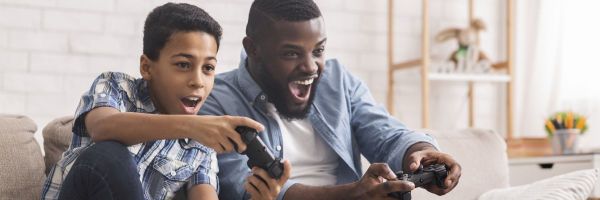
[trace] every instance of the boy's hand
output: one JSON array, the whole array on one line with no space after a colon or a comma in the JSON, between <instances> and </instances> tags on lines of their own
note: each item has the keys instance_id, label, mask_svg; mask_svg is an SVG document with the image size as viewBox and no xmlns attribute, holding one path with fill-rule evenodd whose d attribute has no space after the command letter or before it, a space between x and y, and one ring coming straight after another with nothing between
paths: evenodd
<instances>
[{"instance_id":1,"label":"boy's hand","mask_svg":"<svg viewBox=\"0 0 600 200\"><path fill-rule=\"evenodd\" d=\"M279 179L275 179L269 176L267 172L263 169L258 167L253 167L251 175L247 177L244 187L250 195L252 200L271 200L276 198L280 191L282 187L291 175L291 165L288 160L284 160L284 170L282 175Z\"/></svg>"},{"instance_id":2,"label":"boy's hand","mask_svg":"<svg viewBox=\"0 0 600 200\"><path fill-rule=\"evenodd\" d=\"M265 128L259 123L247 117L231 116L193 116L195 117L192 124L191 137L189 137L213 149L218 153L230 152L233 151L242 152L246 150L246 145L242 140L240 134L234 129L239 126L245 126L261 131Z\"/></svg>"}]
</instances>

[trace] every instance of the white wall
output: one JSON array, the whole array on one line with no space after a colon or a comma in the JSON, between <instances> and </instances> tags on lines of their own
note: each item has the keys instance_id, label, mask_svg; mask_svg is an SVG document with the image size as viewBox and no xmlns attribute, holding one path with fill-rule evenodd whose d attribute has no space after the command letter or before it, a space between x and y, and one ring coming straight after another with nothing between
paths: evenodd
<instances>
[{"instance_id":1,"label":"white wall","mask_svg":"<svg viewBox=\"0 0 600 200\"><path fill-rule=\"evenodd\" d=\"M166 2L154 0L0 0L0 113L24 114L34 119L40 129L52 119L60 116L73 114L80 96L98 74L104 71L120 71L139 76L138 62L142 47L142 30L145 17L151 9ZM318 0L326 21L328 35L327 56L339 58L352 72L366 82L378 102L385 104L387 76L386 46L387 0ZM196 0L187 2L200 6L220 22L225 31L219 56L218 72L224 72L236 68L251 0ZM435 82L431 84L432 100L432 127L438 129L452 129L466 127L467 104L466 83L439 83ZM417 58L420 54L421 0L396 0L396 60L400 61ZM489 28L482 36L482 47L492 59L504 58L504 0L478 0L475 14L484 19ZM397 73L397 117L411 127L416 128L420 127L420 89L417 69ZM477 104L476 124L480 127L489 128L504 132L503 88L493 84L478 84L476 88ZM431 29L433 33L449 26L467 26L467 0L431 0ZM435 46L434 56L444 58L456 44L448 43ZM41 130L35 135L41 142Z\"/></svg>"}]
</instances>

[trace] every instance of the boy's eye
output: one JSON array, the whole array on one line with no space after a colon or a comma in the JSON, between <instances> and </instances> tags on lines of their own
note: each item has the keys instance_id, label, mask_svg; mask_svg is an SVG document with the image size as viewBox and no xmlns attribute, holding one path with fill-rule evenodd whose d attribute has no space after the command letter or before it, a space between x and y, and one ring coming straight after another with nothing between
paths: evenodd
<instances>
[{"instance_id":1,"label":"boy's eye","mask_svg":"<svg viewBox=\"0 0 600 200\"><path fill-rule=\"evenodd\" d=\"M215 71L215 66L213 65L206 65L202 68L204 68L204 71L211 72Z\"/></svg>"},{"instance_id":2,"label":"boy's eye","mask_svg":"<svg viewBox=\"0 0 600 200\"><path fill-rule=\"evenodd\" d=\"M183 69L190 69L191 67L191 63L187 62L179 62L175 64L178 68Z\"/></svg>"}]
</instances>

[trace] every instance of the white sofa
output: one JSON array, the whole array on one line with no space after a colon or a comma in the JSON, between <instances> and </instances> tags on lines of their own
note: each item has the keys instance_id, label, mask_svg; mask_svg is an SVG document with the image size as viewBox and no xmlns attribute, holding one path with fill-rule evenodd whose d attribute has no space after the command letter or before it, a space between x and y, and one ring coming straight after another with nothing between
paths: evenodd
<instances>
[{"instance_id":1,"label":"white sofa","mask_svg":"<svg viewBox=\"0 0 600 200\"><path fill-rule=\"evenodd\" d=\"M462 165L462 175L459 183L453 191L443 196L438 196L420 188L416 189L412 192L412 197L417 200L424 199L430 200L441 199L470 200L474 199L485 200L528 199L583 200L588 198L591 192L598 184L600 177L600 169L592 169L576 171L520 186L509 186L509 168L506 145L504 139L492 131L480 129L467 129L463 130L443 132L439 131L424 131L436 138L442 151L450 154Z\"/></svg>"},{"instance_id":2,"label":"white sofa","mask_svg":"<svg viewBox=\"0 0 600 200\"><path fill-rule=\"evenodd\" d=\"M597 183L600 172L599 170L587 170L586 172L564 177L557 177L520 187L509 187L508 161L506 151L506 144L500 136L491 131L476 129L465 129L467 130L445 132L425 131L435 137L443 151L452 155L462 165L462 177L457 187L450 193L440 197L419 188L412 192L413 199L452 199L461 200L478 199L482 194L487 193L484 199L547 199L548 195L555 199L585 199ZM0 134L3 138L0 142L0 155L7 163L0 164L2 181L0 185L0 199L14 199L16 194L21 199L34 199L39 196L40 187L44 178L44 159L33 137L35 130L35 125L31 119L21 116L0 116ZM44 145L47 166L51 166L68 146L71 137L72 117L67 116L55 120L46 125L43 131L45 140ZM554 198L566 192L575 193L565 198ZM547 196L530 196L542 192ZM15 140L15 136L23 137L24 139ZM363 168L367 168L369 164L365 162ZM28 156L18 157L22 154ZM527 193L533 189L535 191Z\"/></svg>"}]
</instances>

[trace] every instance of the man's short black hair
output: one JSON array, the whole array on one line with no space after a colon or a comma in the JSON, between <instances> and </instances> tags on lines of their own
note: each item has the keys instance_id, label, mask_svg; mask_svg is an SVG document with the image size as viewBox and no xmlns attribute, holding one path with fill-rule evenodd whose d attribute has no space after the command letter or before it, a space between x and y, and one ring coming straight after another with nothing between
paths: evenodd
<instances>
[{"instance_id":1,"label":"man's short black hair","mask_svg":"<svg viewBox=\"0 0 600 200\"><path fill-rule=\"evenodd\" d=\"M184 3L167 3L152 10L146 19L144 27L143 44L143 52L150 60L158 60L160 50L163 48L173 33L181 31L185 32L192 31L200 31L205 32L211 35L215 38L218 50L222 33L222 27L211 16L202 9L196 6Z\"/></svg>"},{"instance_id":2,"label":"man's short black hair","mask_svg":"<svg viewBox=\"0 0 600 200\"><path fill-rule=\"evenodd\" d=\"M310 20L321 16L321 11L313 0L255 0L252 4L250 9L248 21L246 28L246 34L248 37L255 38L259 35L261 30L264 30L264 25L274 21L283 20L293 22Z\"/></svg>"}]
</instances>

